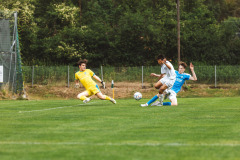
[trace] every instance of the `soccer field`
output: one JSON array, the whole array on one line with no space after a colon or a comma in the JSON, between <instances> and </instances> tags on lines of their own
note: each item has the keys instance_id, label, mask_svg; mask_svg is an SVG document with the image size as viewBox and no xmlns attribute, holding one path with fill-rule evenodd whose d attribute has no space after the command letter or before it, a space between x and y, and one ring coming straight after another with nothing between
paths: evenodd
<instances>
[{"instance_id":1,"label":"soccer field","mask_svg":"<svg viewBox=\"0 0 240 160\"><path fill-rule=\"evenodd\" d=\"M47 159L51 160L72 159L103 160L132 159L140 160L153 159L160 160L176 159L203 160L210 159L235 160L240 159L240 97L229 98L178 98L179 106L150 107L142 108L138 105L147 101L145 98L139 101L132 99L123 99L117 100L116 106L107 101L93 100L88 104L84 104L78 100L52 100L30 101L0 101L0 160L10 159L25 160Z\"/></svg>"}]
</instances>

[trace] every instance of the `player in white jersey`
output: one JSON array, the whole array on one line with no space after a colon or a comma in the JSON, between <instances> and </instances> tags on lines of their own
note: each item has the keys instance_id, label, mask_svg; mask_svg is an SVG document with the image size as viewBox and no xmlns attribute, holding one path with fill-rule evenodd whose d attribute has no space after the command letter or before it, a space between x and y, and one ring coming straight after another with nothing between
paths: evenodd
<instances>
[{"instance_id":1,"label":"player in white jersey","mask_svg":"<svg viewBox=\"0 0 240 160\"><path fill-rule=\"evenodd\" d=\"M186 80L191 80L196 81L197 79L196 75L194 71L194 66L191 62L190 65L190 69L192 73L192 77L190 74L184 73L187 66L188 65L184 62L179 62L179 64L178 71L175 71L177 76L176 75L176 80L173 86L170 90L166 90L166 98L168 98L171 102L158 103L160 104L158 105L173 105L177 106L178 105L177 101L177 97L176 97L178 92L180 91L182 86Z\"/></svg>"},{"instance_id":2,"label":"player in white jersey","mask_svg":"<svg viewBox=\"0 0 240 160\"><path fill-rule=\"evenodd\" d=\"M164 95L163 97L163 92L167 89L171 89L175 81L176 77L176 74L173 65L168 61L166 59L163 55L159 55L157 58L158 64L162 65L161 66L161 73L162 74L158 75L154 73L151 73L151 76L154 76L159 78L159 81L154 85L156 89L159 89L159 94L156 95L159 97L161 103L163 101ZM148 103L144 104L141 104L142 107L148 106Z\"/></svg>"},{"instance_id":3,"label":"player in white jersey","mask_svg":"<svg viewBox=\"0 0 240 160\"><path fill-rule=\"evenodd\" d=\"M179 62L178 71L175 71L176 75L176 80L172 88L167 90L165 90L165 93L171 102L165 102L161 103L161 102L157 101L151 105L154 106L158 106L167 105L171 106L176 105L174 106L178 105L177 100L177 96L176 98L177 93L181 90L182 85L184 84L185 80L191 80L196 81L197 79L196 75L194 71L194 67L192 63L190 63L190 69L192 73L192 77L190 74L184 73L187 66L188 65L184 62ZM153 102L158 99L157 95L147 102L148 106L149 105Z\"/></svg>"}]
</instances>

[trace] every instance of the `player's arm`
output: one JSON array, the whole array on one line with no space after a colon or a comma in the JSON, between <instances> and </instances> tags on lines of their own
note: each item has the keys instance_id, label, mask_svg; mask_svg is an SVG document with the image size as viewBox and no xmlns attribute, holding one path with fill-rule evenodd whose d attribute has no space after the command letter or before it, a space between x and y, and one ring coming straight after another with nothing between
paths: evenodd
<instances>
[{"instance_id":1,"label":"player's arm","mask_svg":"<svg viewBox=\"0 0 240 160\"><path fill-rule=\"evenodd\" d=\"M171 66L171 64L170 66L167 62L166 64L166 57L163 61L163 65L164 63L168 68L169 69L173 68Z\"/></svg>"},{"instance_id":2,"label":"player's arm","mask_svg":"<svg viewBox=\"0 0 240 160\"><path fill-rule=\"evenodd\" d=\"M75 80L75 84L79 84L79 80Z\"/></svg>"},{"instance_id":3,"label":"player's arm","mask_svg":"<svg viewBox=\"0 0 240 160\"><path fill-rule=\"evenodd\" d=\"M101 83L102 81L97 75L93 75L93 78L99 82Z\"/></svg>"},{"instance_id":4,"label":"player's arm","mask_svg":"<svg viewBox=\"0 0 240 160\"><path fill-rule=\"evenodd\" d=\"M75 88L79 88L80 87L79 80L75 80Z\"/></svg>"},{"instance_id":5,"label":"player's arm","mask_svg":"<svg viewBox=\"0 0 240 160\"><path fill-rule=\"evenodd\" d=\"M75 88L79 88L80 84L79 85L79 80L76 74L75 75Z\"/></svg>"},{"instance_id":6,"label":"player's arm","mask_svg":"<svg viewBox=\"0 0 240 160\"><path fill-rule=\"evenodd\" d=\"M166 74L161 74L158 79L159 80L163 78Z\"/></svg>"},{"instance_id":7,"label":"player's arm","mask_svg":"<svg viewBox=\"0 0 240 160\"><path fill-rule=\"evenodd\" d=\"M197 77L194 70L194 66L191 62L190 65L190 69L192 73L192 75L189 79L189 80L193 80L196 81L197 79Z\"/></svg>"},{"instance_id":8,"label":"player's arm","mask_svg":"<svg viewBox=\"0 0 240 160\"><path fill-rule=\"evenodd\" d=\"M102 84L103 88L105 88L105 82L102 80L96 75L95 75L92 77Z\"/></svg>"},{"instance_id":9,"label":"player's arm","mask_svg":"<svg viewBox=\"0 0 240 160\"><path fill-rule=\"evenodd\" d=\"M153 73L151 73L150 76L156 77L160 77L160 75Z\"/></svg>"},{"instance_id":10,"label":"player's arm","mask_svg":"<svg viewBox=\"0 0 240 160\"><path fill-rule=\"evenodd\" d=\"M158 75L160 74L151 73L151 75L149 76L158 77L159 80L165 76L165 74L162 74Z\"/></svg>"}]
</instances>

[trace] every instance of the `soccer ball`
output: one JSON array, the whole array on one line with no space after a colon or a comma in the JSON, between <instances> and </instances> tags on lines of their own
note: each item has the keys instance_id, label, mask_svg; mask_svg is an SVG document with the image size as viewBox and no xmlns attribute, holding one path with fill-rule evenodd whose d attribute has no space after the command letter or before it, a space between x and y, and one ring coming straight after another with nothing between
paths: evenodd
<instances>
[{"instance_id":1,"label":"soccer ball","mask_svg":"<svg viewBox=\"0 0 240 160\"><path fill-rule=\"evenodd\" d=\"M133 97L135 98L133 99L140 100L142 98L142 94L140 92L136 92Z\"/></svg>"}]
</instances>

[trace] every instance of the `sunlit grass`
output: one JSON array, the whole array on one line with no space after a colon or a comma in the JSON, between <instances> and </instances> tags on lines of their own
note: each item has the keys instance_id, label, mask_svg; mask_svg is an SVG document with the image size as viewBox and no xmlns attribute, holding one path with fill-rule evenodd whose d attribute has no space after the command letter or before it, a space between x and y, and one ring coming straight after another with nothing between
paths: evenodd
<instances>
[{"instance_id":1,"label":"sunlit grass","mask_svg":"<svg viewBox=\"0 0 240 160\"><path fill-rule=\"evenodd\" d=\"M149 99L143 99L139 101L132 99L125 99L117 100L117 104L115 105L107 101L93 100L88 104L84 104L78 100L52 100L30 101L0 101L0 152L1 160L9 159L22 159L26 160L31 159L98 159L143 159L200 159L204 160L209 159L214 159L231 160L240 158L240 97L233 98L178 98L179 106L157 107L150 107L142 108L138 105L145 102Z\"/></svg>"}]
</instances>

